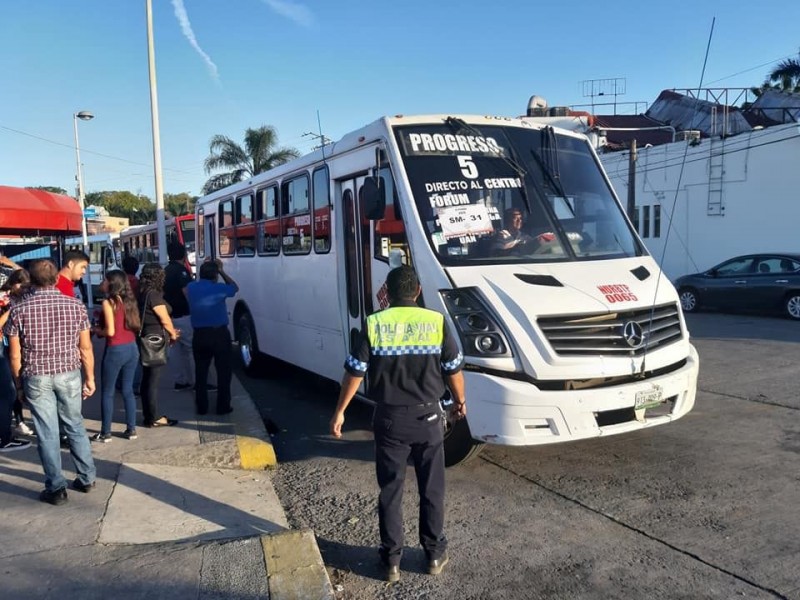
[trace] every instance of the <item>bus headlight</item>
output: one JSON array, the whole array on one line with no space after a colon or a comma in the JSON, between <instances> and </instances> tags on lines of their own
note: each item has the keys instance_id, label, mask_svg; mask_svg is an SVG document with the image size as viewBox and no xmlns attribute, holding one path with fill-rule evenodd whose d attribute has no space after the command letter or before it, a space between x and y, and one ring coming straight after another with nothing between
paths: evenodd
<instances>
[{"instance_id":1,"label":"bus headlight","mask_svg":"<svg viewBox=\"0 0 800 600\"><path fill-rule=\"evenodd\" d=\"M511 350L505 335L499 325L497 320L491 313L477 288L459 288L452 290L443 290L441 293L449 312L452 317L466 355L485 357L491 357L512 356Z\"/></svg>"}]
</instances>

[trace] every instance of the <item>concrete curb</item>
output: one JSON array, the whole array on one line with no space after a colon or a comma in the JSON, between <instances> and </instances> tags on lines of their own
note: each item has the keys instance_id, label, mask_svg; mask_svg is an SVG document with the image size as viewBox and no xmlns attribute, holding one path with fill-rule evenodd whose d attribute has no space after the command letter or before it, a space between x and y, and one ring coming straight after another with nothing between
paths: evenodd
<instances>
[{"instance_id":1,"label":"concrete curb","mask_svg":"<svg viewBox=\"0 0 800 600\"><path fill-rule=\"evenodd\" d=\"M247 470L263 470L277 465L277 458L268 433L261 416L252 399L234 374L231 383L231 391L234 410L230 417L235 430L236 442L238 449L240 461L240 468Z\"/></svg>"},{"instance_id":2,"label":"concrete curb","mask_svg":"<svg viewBox=\"0 0 800 600\"><path fill-rule=\"evenodd\" d=\"M302 529L261 536L267 574L270 600L335 600L334 592L319 551L313 531L309 529Z\"/></svg>"}]
</instances>

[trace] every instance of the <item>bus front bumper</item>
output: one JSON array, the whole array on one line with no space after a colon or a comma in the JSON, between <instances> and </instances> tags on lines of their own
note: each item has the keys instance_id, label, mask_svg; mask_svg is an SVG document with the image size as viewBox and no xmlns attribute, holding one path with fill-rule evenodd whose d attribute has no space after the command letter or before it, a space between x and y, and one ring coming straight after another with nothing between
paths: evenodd
<instances>
[{"instance_id":1,"label":"bus front bumper","mask_svg":"<svg viewBox=\"0 0 800 600\"><path fill-rule=\"evenodd\" d=\"M478 441L501 445L537 445L597 437L622 433L669 423L687 414L694 406L699 366L699 359L696 351L692 345L685 364L679 369L667 374L617 386L565 391L544 391L527 382L465 370L468 413L467 419L472 437ZM648 408L635 409L636 402L648 402L659 396L664 401Z\"/></svg>"}]
</instances>

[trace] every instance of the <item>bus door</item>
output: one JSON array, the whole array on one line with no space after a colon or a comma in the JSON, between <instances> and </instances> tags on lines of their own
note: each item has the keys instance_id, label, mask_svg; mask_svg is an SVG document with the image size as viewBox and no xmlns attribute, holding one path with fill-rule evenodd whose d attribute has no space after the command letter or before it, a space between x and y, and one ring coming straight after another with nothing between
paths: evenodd
<instances>
[{"instance_id":1,"label":"bus door","mask_svg":"<svg viewBox=\"0 0 800 600\"><path fill-rule=\"evenodd\" d=\"M206 259L213 260L217 258L216 245L216 227L215 225L216 215L212 213L205 215L204 222L204 235L206 247Z\"/></svg>"},{"instance_id":2,"label":"bus door","mask_svg":"<svg viewBox=\"0 0 800 600\"><path fill-rule=\"evenodd\" d=\"M386 211L382 220L372 222L366 218L362 192L365 176L341 182L343 212L345 271L349 333L348 352L352 347L358 333L363 327L369 314L387 307L389 303L385 283L389 270L395 266L411 263L402 220L396 208L394 186L390 170L384 167L379 173L386 188Z\"/></svg>"},{"instance_id":3,"label":"bus door","mask_svg":"<svg viewBox=\"0 0 800 600\"><path fill-rule=\"evenodd\" d=\"M359 333L363 329L367 316L376 310L373 300L376 287L372 278L371 223L365 216L360 193L365 177L361 176L341 182L343 217L344 258L346 289L348 336L347 352L351 351ZM378 288L382 282L377 282Z\"/></svg>"},{"instance_id":4,"label":"bus door","mask_svg":"<svg viewBox=\"0 0 800 600\"><path fill-rule=\"evenodd\" d=\"M120 263L117 256L113 243L110 241L103 246L103 255L100 257L104 266L103 278L108 271L120 268Z\"/></svg>"},{"instance_id":5,"label":"bus door","mask_svg":"<svg viewBox=\"0 0 800 600\"><path fill-rule=\"evenodd\" d=\"M100 288L105 276L105 245L102 239L88 242L87 248L90 259L87 271L89 287L93 294L93 299L101 296Z\"/></svg>"}]
</instances>

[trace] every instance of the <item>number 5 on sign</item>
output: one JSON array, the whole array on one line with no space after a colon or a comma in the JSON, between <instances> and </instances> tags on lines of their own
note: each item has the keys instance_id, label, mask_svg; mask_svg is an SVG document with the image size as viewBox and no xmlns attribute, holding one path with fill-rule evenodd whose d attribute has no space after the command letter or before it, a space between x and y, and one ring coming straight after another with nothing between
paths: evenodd
<instances>
[{"instance_id":1,"label":"number 5 on sign","mask_svg":"<svg viewBox=\"0 0 800 600\"><path fill-rule=\"evenodd\" d=\"M476 166L473 161L472 157L467 155L459 155L456 157L463 176L468 179L476 179L478 176L478 171Z\"/></svg>"}]
</instances>

